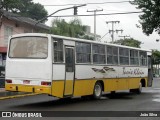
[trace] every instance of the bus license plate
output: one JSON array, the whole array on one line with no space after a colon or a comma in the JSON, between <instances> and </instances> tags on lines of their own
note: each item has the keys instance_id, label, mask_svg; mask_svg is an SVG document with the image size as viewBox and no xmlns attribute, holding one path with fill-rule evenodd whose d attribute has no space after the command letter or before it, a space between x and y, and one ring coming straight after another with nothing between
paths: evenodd
<instances>
[{"instance_id":1,"label":"bus license plate","mask_svg":"<svg viewBox=\"0 0 160 120\"><path fill-rule=\"evenodd\" d=\"M30 84L30 81L28 80L23 80L23 84Z\"/></svg>"}]
</instances>

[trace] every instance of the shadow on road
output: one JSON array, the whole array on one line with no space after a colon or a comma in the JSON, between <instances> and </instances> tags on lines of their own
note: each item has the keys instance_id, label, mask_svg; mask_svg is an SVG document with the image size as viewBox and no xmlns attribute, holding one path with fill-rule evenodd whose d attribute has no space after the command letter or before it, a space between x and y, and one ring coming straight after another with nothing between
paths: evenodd
<instances>
[{"instance_id":1,"label":"shadow on road","mask_svg":"<svg viewBox=\"0 0 160 120\"><path fill-rule=\"evenodd\" d=\"M123 99L124 100L133 99L133 95L134 96L138 94L133 93L119 92L120 93L110 94L106 94L106 98L107 97L111 99Z\"/></svg>"},{"instance_id":2,"label":"shadow on road","mask_svg":"<svg viewBox=\"0 0 160 120\"><path fill-rule=\"evenodd\" d=\"M68 99L70 98L64 99L56 99L53 97L54 100L50 100L46 101L37 102L25 104L13 106L10 106L10 108L23 109L32 109L36 108L38 111L38 108L43 108L45 111L45 108L51 107L52 108L59 107L59 108L68 106L78 104L80 105L81 103L86 104L98 104L98 103L103 101L106 100L112 99L120 101L118 100L130 100L135 99L136 95L137 94L132 93L120 92L121 93L117 93L113 95L111 94L106 94L102 96L100 100L95 100L88 97L82 98L72 98ZM41 95L37 95L37 97L39 96L43 96ZM143 94L145 94L144 92ZM36 99L36 96L35 97Z\"/></svg>"}]
</instances>

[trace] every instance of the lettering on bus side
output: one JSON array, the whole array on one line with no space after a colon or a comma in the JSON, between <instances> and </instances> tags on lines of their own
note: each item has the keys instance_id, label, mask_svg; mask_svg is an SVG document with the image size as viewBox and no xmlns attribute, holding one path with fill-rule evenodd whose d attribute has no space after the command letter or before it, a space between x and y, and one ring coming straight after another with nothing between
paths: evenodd
<instances>
[{"instance_id":1,"label":"lettering on bus side","mask_svg":"<svg viewBox=\"0 0 160 120\"><path fill-rule=\"evenodd\" d=\"M138 68L126 70L124 66L123 69L123 74L138 75L143 75L145 73L143 71Z\"/></svg>"}]
</instances>

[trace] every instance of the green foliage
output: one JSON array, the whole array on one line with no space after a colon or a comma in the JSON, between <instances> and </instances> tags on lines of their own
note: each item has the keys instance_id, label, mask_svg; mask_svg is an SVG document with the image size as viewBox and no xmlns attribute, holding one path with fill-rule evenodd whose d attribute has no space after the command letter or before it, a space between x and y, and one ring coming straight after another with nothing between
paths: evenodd
<instances>
[{"instance_id":1,"label":"green foliage","mask_svg":"<svg viewBox=\"0 0 160 120\"><path fill-rule=\"evenodd\" d=\"M82 25L80 20L79 19L75 19L71 20L68 24L64 19L57 19L59 18L55 19L52 21L52 26L50 32L52 34L60 35L70 37L80 38L84 39L88 39L93 40L93 37L91 37L85 34L86 30L86 26Z\"/></svg>"},{"instance_id":2,"label":"green foliage","mask_svg":"<svg viewBox=\"0 0 160 120\"><path fill-rule=\"evenodd\" d=\"M160 64L160 51L156 50L152 50L152 54L153 62L151 63L156 64Z\"/></svg>"},{"instance_id":3,"label":"green foliage","mask_svg":"<svg viewBox=\"0 0 160 120\"><path fill-rule=\"evenodd\" d=\"M85 35L81 37L82 39L93 40L94 40L94 37L93 36Z\"/></svg>"},{"instance_id":4,"label":"green foliage","mask_svg":"<svg viewBox=\"0 0 160 120\"><path fill-rule=\"evenodd\" d=\"M63 19L62 20L60 19L54 19L52 22L52 27L50 31L50 33L57 34L55 35L60 35L69 36L69 33L73 32L69 30L69 26L67 22ZM64 31L66 31L70 32L68 33Z\"/></svg>"},{"instance_id":5,"label":"green foliage","mask_svg":"<svg viewBox=\"0 0 160 120\"><path fill-rule=\"evenodd\" d=\"M133 0L135 1L131 2L131 4L137 5L137 9L141 9L143 13L143 14L139 16L140 18L140 22L142 26L143 32L147 35L148 35L152 34L154 30L160 34L160 0Z\"/></svg>"},{"instance_id":6,"label":"green foliage","mask_svg":"<svg viewBox=\"0 0 160 120\"><path fill-rule=\"evenodd\" d=\"M4 10L12 12L18 14L22 16L29 17L36 20L39 20L43 18L48 15L48 12L45 10L44 6L38 3L33 3L32 1L34 0L3 0L2 4L1 2L2 5Z\"/></svg>"},{"instance_id":7,"label":"green foliage","mask_svg":"<svg viewBox=\"0 0 160 120\"><path fill-rule=\"evenodd\" d=\"M140 48L141 42L132 38L128 38L130 39L121 39L114 42L114 44L118 44L127 46Z\"/></svg>"}]
</instances>

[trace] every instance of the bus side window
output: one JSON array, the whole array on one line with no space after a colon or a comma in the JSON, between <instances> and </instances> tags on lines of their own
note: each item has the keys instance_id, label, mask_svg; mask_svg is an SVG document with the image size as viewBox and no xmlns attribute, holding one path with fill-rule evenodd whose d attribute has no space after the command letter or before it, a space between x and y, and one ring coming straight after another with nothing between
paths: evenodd
<instances>
[{"instance_id":1,"label":"bus side window","mask_svg":"<svg viewBox=\"0 0 160 120\"><path fill-rule=\"evenodd\" d=\"M92 48L93 56L93 63L98 64L105 64L106 63L105 56L105 47L106 46L102 45L93 44Z\"/></svg>"},{"instance_id":2,"label":"bus side window","mask_svg":"<svg viewBox=\"0 0 160 120\"><path fill-rule=\"evenodd\" d=\"M87 43L80 42L76 42L76 62L79 63L91 63L91 44Z\"/></svg>"},{"instance_id":3,"label":"bus side window","mask_svg":"<svg viewBox=\"0 0 160 120\"><path fill-rule=\"evenodd\" d=\"M61 39L54 39L53 43L54 51L54 62L63 62L63 40Z\"/></svg>"},{"instance_id":4,"label":"bus side window","mask_svg":"<svg viewBox=\"0 0 160 120\"><path fill-rule=\"evenodd\" d=\"M120 65L129 65L129 49L125 48L119 48L119 53Z\"/></svg>"},{"instance_id":5,"label":"bus side window","mask_svg":"<svg viewBox=\"0 0 160 120\"><path fill-rule=\"evenodd\" d=\"M130 50L130 65L139 65L139 59L138 54L138 50Z\"/></svg>"},{"instance_id":6,"label":"bus side window","mask_svg":"<svg viewBox=\"0 0 160 120\"><path fill-rule=\"evenodd\" d=\"M111 46L107 46L107 64L112 64L113 61L113 57L112 54L113 56L112 51L112 47Z\"/></svg>"},{"instance_id":7,"label":"bus side window","mask_svg":"<svg viewBox=\"0 0 160 120\"><path fill-rule=\"evenodd\" d=\"M140 56L139 54L140 58L140 65L143 66L147 66L147 52L141 51L139 52Z\"/></svg>"},{"instance_id":8,"label":"bus side window","mask_svg":"<svg viewBox=\"0 0 160 120\"><path fill-rule=\"evenodd\" d=\"M118 47L108 46L107 47L107 51L106 49L107 53L107 64L111 64L116 65L118 64Z\"/></svg>"}]
</instances>

